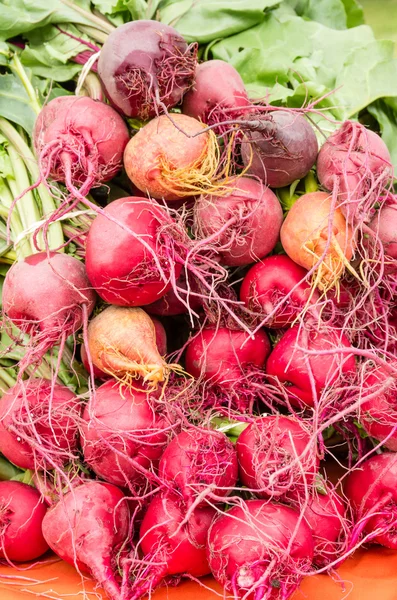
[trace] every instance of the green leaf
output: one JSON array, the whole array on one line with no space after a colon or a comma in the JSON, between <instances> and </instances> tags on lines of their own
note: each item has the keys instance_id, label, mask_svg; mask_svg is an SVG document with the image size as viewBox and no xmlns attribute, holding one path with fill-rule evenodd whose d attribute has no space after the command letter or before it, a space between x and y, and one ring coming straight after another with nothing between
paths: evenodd
<instances>
[{"instance_id":1,"label":"green leaf","mask_svg":"<svg viewBox=\"0 0 397 600\"><path fill-rule=\"evenodd\" d=\"M149 1L143 0L92 0L93 5L103 14L107 16L110 21L116 25L118 25L132 20L147 19L153 18L160 0Z\"/></svg>"},{"instance_id":2,"label":"green leaf","mask_svg":"<svg viewBox=\"0 0 397 600\"><path fill-rule=\"evenodd\" d=\"M344 5L342 0L290 0L289 3L293 5L297 15L306 18L306 19L316 21L334 29L345 29L347 26L347 17Z\"/></svg>"},{"instance_id":3,"label":"green leaf","mask_svg":"<svg viewBox=\"0 0 397 600\"><path fill-rule=\"evenodd\" d=\"M397 64L393 56L393 43L384 41L376 41L371 29L364 25L350 29L340 30L328 28L320 23L289 14L283 9L278 9L266 15L261 23L243 32L216 43L212 48L212 56L232 63L240 73L251 96L255 98L267 97L271 103L285 103L291 106L301 106L305 100L316 99L331 93L319 103L318 107L327 108L334 117L340 120L354 117L359 110L383 96L397 96Z\"/></svg>"},{"instance_id":4,"label":"green leaf","mask_svg":"<svg viewBox=\"0 0 397 600\"><path fill-rule=\"evenodd\" d=\"M3 0L0 3L0 39L5 40L51 23L69 23L89 25L92 24L91 20L69 5L74 3L72 2L67 3L60 0ZM88 11L90 10L90 0L79 0L76 4Z\"/></svg>"},{"instance_id":5,"label":"green leaf","mask_svg":"<svg viewBox=\"0 0 397 600\"><path fill-rule=\"evenodd\" d=\"M57 28L51 25L47 25L26 34L28 44L22 52L20 58L23 65L29 67L34 74L39 76L61 82L72 79L83 67L69 60L80 53L87 50L87 46L80 42L59 31ZM81 33L72 25L65 24L61 26L63 30L83 40L89 41L87 36Z\"/></svg>"},{"instance_id":6,"label":"green leaf","mask_svg":"<svg viewBox=\"0 0 397 600\"><path fill-rule=\"evenodd\" d=\"M365 23L364 15L364 11L360 3L356 0L341 0L344 6L346 14L347 22L347 28L355 27L361 25Z\"/></svg>"},{"instance_id":7,"label":"green leaf","mask_svg":"<svg viewBox=\"0 0 397 600\"><path fill-rule=\"evenodd\" d=\"M397 173L397 112L385 101L379 100L366 108L374 118L378 121L383 139L387 146L391 155L395 173Z\"/></svg>"},{"instance_id":8,"label":"green leaf","mask_svg":"<svg viewBox=\"0 0 397 600\"><path fill-rule=\"evenodd\" d=\"M5 118L23 127L28 134L31 135L36 118L36 114L31 106L29 97L20 79L12 74L4 74L0 76L0 116Z\"/></svg>"},{"instance_id":9,"label":"green leaf","mask_svg":"<svg viewBox=\"0 0 397 600\"><path fill-rule=\"evenodd\" d=\"M246 0L202 0L198 2L194 0L164 0L159 7L159 20L174 27L189 41L197 41L201 43L207 43L217 39L226 37L251 28L264 20L266 10L280 4L280 0L250 0L249 4Z\"/></svg>"}]
</instances>

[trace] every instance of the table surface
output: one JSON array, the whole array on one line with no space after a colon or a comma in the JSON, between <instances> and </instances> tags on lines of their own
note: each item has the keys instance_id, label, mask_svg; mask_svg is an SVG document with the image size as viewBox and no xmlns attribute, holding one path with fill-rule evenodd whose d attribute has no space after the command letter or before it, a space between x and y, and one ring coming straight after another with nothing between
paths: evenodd
<instances>
[{"instance_id":1,"label":"table surface","mask_svg":"<svg viewBox=\"0 0 397 600\"><path fill-rule=\"evenodd\" d=\"M397 552L375 546L365 551L359 550L338 569L339 581L327 575L319 575L307 578L303 582L299 590L293 595L293 600L377 600L397 600ZM25 565L18 571L10 567L0 566L0 600L25 600L36 598L55 600L106 600L90 579L84 579L69 565L62 561L50 558L45 564L33 566ZM175 588L159 588L152 596L153 600L216 600L223 597L222 590L211 577L204 577L201 585L190 581L185 581Z\"/></svg>"}]
</instances>

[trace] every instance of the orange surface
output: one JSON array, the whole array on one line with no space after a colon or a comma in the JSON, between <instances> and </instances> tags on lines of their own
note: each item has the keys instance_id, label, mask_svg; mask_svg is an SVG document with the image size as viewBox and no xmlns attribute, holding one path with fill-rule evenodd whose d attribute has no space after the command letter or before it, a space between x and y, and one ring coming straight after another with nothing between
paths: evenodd
<instances>
[{"instance_id":1,"label":"orange surface","mask_svg":"<svg viewBox=\"0 0 397 600\"><path fill-rule=\"evenodd\" d=\"M333 581L327 574L306 578L292 600L357 600L397 600L397 552L377 547L366 551L359 551L341 566L338 572L345 588L340 583ZM98 590L94 591L94 583L87 578L83 581L74 569L62 561L50 563L18 571L9 567L0 566L0 600L24 600L35 598L54 600L101 600L106 597ZM193 582L186 581L174 588L161 588L152 596L153 600L215 600L223 596L221 588L208 576L202 580L203 584L217 590L217 594Z\"/></svg>"}]
</instances>

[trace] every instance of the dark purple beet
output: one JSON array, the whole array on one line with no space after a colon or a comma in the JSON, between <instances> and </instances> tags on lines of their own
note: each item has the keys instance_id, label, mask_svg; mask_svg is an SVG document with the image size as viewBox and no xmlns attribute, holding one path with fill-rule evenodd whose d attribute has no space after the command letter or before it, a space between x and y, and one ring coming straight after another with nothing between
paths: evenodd
<instances>
[{"instance_id":1,"label":"dark purple beet","mask_svg":"<svg viewBox=\"0 0 397 600\"><path fill-rule=\"evenodd\" d=\"M197 44L188 45L180 34L172 27L150 20L139 20L124 24L111 33L103 46L98 63L98 72L107 98L118 111L129 117L147 120L161 113L161 103L171 109L182 100L183 95L193 84L196 66Z\"/></svg>"},{"instance_id":2,"label":"dark purple beet","mask_svg":"<svg viewBox=\"0 0 397 600\"><path fill-rule=\"evenodd\" d=\"M306 175L315 163L318 152L318 145L316 136L312 127L304 117L297 113L280 110L276 110L258 115L251 115L247 120L247 125L242 125L245 134L241 146L241 153L245 167L250 164L249 172L262 179L266 185L277 188L289 185L294 181L300 179Z\"/></svg>"}]
</instances>

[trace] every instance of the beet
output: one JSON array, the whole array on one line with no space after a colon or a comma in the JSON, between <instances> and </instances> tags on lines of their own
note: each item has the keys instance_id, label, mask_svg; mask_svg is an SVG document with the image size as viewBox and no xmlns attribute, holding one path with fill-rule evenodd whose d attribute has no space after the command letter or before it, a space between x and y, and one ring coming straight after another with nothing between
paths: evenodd
<instances>
[{"instance_id":1,"label":"beet","mask_svg":"<svg viewBox=\"0 0 397 600\"><path fill-rule=\"evenodd\" d=\"M151 20L136 20L117 27L108 37L102 48L98 63L98 72L106 96L114 107L125 116L140 119L144 121L156 116L166 108L171 108L180 102L184 94L193 84L196 64L197 44L188 45L183 38L173 27Z\"/></svg>"},{"instance_id":2,"label":"beet","mask_svg":"<svg viewBox=\"0 0 397 600\"><path fill-rule=\"evenodd\" d=\"M274 110L261 114L250 114L246 119L246 124L240 125L245 134L241 145L241 153L245 167L249 166L249 172L263 180L266 185L277 188L290 185L293 181L303 178L310 170L316 161L318 150L317 138L312 127L304 117L292 111L280 110Z\"/></svg>"}]
</instances>

